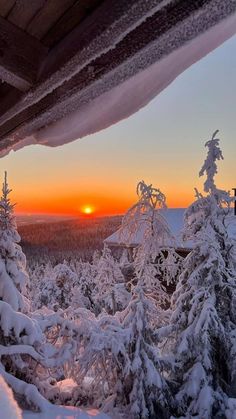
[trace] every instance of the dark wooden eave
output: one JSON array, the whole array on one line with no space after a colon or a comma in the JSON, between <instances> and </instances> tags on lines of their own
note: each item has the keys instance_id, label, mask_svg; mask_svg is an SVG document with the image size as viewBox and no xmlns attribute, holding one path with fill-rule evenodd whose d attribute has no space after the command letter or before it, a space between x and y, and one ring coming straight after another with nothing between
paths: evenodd
<instances>
[{"instance_id":1,"label":"dark wooden eave","mask_svg":"<svg viewBox=\"0 0 236 419\"><path fill-rule=\"evenodd\" d=\"M56 121L77 109L161 59L167 56L185 44L236 12L236 0L96 0L0 0L0 78L2 82L0 86L0 150L19 141L48 124ZM132 69L128 66L132 61ZM99 83L105 79L107 83Z\"/></svg>"}]
</instances>

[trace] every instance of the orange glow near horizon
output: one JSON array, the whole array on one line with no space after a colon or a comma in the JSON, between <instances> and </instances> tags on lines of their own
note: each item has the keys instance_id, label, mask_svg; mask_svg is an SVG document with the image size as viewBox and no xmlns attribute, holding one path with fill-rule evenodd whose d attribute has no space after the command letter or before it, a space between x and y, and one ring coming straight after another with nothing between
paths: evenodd
<instances>
[{"instance_id":1,"label":"orange glow near horizon","mask_svg":"<svg viewBox=\"0 0 236 419\"><path fill-rule=\"evenodd\" d=\"M46 214L51 215L82 216L80 215L91 217L123 214L138 200L135 191L123 191L123 196L116 196L112 195L108 196L91 196L72 194L70 196L62 194L59 196L55 193L45 194L45 196L36 196L31 190L29 194L19 193L14 189L13 190L11 198L12 202L16 202L15 211L16 214ZM168 208L183 208L188 206L194 199L194 192L184 191L180 194L172 190L166 192ZM84 204L84 202L91 202L91 204Z\"/></svg>"}]
</instances>

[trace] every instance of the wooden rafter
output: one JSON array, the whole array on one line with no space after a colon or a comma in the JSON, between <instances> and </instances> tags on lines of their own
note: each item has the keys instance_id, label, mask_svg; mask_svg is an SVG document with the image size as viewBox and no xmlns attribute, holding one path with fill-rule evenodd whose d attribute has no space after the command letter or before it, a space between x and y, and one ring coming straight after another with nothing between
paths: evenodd
<instances>
[{"instance_id":1,"label":"wooden rafter","mask_svg":"<svg viewBox=\"0 0 236 419\"><path fill-rule=\"evenodd\" d=\"M35 39L8 21L0 17L0 79L22 91L28 90L33 84L36 81L39 68L46 56L47 52L47 48L42 45L37 39Z\"/></svg>"},{"instance_id":2,"label":"wooden rafter","mask_svg":"<svg viewBox=\"0 0 236 419\"><path fill-rule=\"evenodd\" d=\"M84 20L101 2L101 0L81 0L76 2L72 7L68 9L56 23L48 32L42 39L42 43L50 48L55 45Z\"/></svg>"}]
</instances>

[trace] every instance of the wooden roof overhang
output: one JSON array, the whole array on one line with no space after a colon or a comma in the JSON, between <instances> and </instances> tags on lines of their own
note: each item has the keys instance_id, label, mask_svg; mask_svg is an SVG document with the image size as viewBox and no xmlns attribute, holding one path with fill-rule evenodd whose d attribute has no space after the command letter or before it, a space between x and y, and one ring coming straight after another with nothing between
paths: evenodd
<instances>
[{"instance_id":1,"label":"wooden roof overhang","mask_svg":"<svg viewBox=\"0 0 236 419\"><path fill-rule=\"evenodd\" d=\"M0 150L9 148L46 125L53 123L116 86L161 59L232 14L236 12L236 0L72 0L0 0ZM132 64L122 69L123 62ZM105 78L107 83L98 83ZM191 25L184 24L191 19ZM99 86L95 92L94 86Z\"/></svg>"}]
</instances>

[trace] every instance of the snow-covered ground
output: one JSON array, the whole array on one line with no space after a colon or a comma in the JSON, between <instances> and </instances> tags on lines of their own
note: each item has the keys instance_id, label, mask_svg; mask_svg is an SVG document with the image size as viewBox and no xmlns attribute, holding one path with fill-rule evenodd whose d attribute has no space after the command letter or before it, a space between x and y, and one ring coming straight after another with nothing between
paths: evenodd
<instances>
[{"instance_id":1,"label":"snow-covered ground","mask_svg":"<svg viewBox=\"0 0 236 419\"><path fill-rule=\"evenodd\" d=\"M95 409L90 410L86 411L73 407L72 407L53 406L48 412L49 413L34 413L27 411L23 412L23 419L92 419L96 418L97 419L111 419L106 414L100 413Z\"/></svg>"},{"instance_id":2,"label":"snow-covered ground","mask_svg":"<svg viewBox=\"0 0 236 419\"><path fill-rule=\"evenodd\" d=\"M47 412L41 413L35 413L28 411L24 411L22 416L20 410L14 398L12 391L0 375L0 419L21 419L23 416L23 419L95 419L111 419L106 414L100 413L95 409L91 409L86 411L75 407L69 407L57 406L51 405Z\"/></svg>"}]
</instances>

